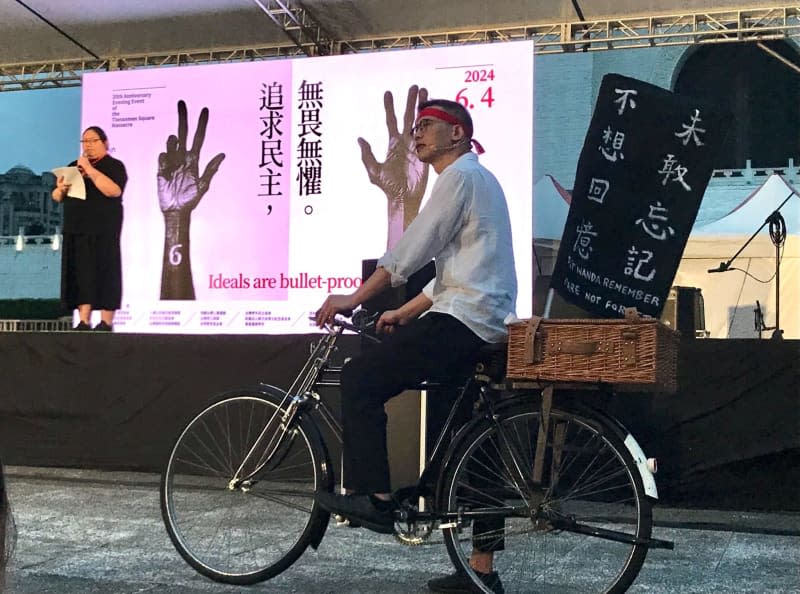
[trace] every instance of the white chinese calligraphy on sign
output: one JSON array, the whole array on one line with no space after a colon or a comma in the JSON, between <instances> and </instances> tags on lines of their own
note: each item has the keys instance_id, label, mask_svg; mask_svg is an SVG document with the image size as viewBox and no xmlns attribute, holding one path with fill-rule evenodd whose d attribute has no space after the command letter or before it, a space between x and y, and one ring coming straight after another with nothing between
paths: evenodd
<instances>
[{"instance_id":1,"label":"white chinese calligraphy on sign","mask_svg":"<svg viewBox=\"0 0 800 594\"><path fill-rule=\"evenodd\" d=\"M700 135L706 132L706 128L701 128L697 125L702 121L699 110L695 109L693 114L690 118L690 124L682 123L683 132L676 132L675 136L682 139L682 145L687 146L690 141L694 141L696 146L704 146L704 144L700 139Z\"/></svg>"},{"instance_id":2,"label":"white chinese calligraphy on sign","mask_svg":"<svg viewBox=\"0 0 800 594\"><path fill-rule=\"evenodd\" d=\"M614 131L608 126L603 133L603 145L597 147L608 161L615 162L619 159L624 161L624 155L622 151L625 138L624 132Z\"/></svg>"},{"instance_id":3,"label":"white chinese calligraphy on sign","mask_svg":"<svg viewBox=\"0 0 800 594\"><path fill-rule=\"evenodd\" d=\"M633 276L635 279L649 282L653 279L656 273L656 268L651 268L649 274L644 274L645 266L649 264L654 257L654 253L649 250L638 250L635 246L631 246L628 251L628 255L626 259L626 265L624 269L624 274L628 276Z\"/></svg>"},{"instance_id":4,"label":"white chinese calligraphy on sign","mask_svg":"<svg viewBox=\"0 0 800 594\"><path fill-rule=\"evenodd\" d=\"M588 260L593 248L592 249L591 243L593 238L598 236L597 232L593 230L593 224L589 221L584 221L577 227L576 234L577 232L576 239L573 245L573 252L576 252L583 260Z\"/></svg>"},{"instance_id":5,"label":"white chinese calligraphy on sign","mask_svg":"<svg viewBox=\"0 0 800 594\"><path fill-rule=\"evenodd\" d=\"M618 115L622 115L629 105L631 109L635 109L637 105L633 97L638 95L638 91L634 89L623 89L615 88L615 93L621 96L613 102L619 104Z\"/></svg>"},{"instance_id":6,"label":"white chinese calligraphy on sign","mask_svg":"<svg viewBox=\"0 0 800 594\"><path fill-rule=\"evenodd\" d=\"M674 236L676 231L670 226L665 224L668 220L666 208L662 206L660 202L656 200L656 205L649 205L649 215L645 218L640 218L635 221L635 225L640 225L649 236L659 241L663 241L669 236Z\"/></svg>"},{"instance_id":7,"label":"white chinese calligraphy on sign","mask_svg":"<svg viewBox=\"0 0 800 594\"><path fill-rule=\"evenodd\" d=\"M684 190L691 191L691 188L684 178L688 172L688 168L682 165L675 160L675 155L671 154L668 154L663 163L662 169L657 172L663 175L662 184L665 187L670 179L674 182L680 183Z\"/></svg>"},{"instance_id":8,"label":"white chinese calligraphy on sign","mask_svg":"<svg viewBox=\"0 0 800 594\"><path fill-rule=\"evenodd\" d=\"M588 192L588 198L598 203L603 204L606 195L610 187L610 184L608 180L597 178L591 178L590 185Z\"/></svg>"}]
</instances>

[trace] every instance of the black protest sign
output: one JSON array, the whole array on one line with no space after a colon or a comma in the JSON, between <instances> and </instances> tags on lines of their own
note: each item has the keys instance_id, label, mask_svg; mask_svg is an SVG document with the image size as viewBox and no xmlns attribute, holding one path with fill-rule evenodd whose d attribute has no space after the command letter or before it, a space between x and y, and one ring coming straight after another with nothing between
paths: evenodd
<instances>
[{"instance_id":1,"label":"black protest sign","mask_svg":"<svg viewBox=\"0 0 800 594\"><path fill-rule=\"evenodd\" d=\"M658 317L662 310L712 171L712 159L723 142L727 118L692 99L643 82L616 74L607 74L602 81L595 109L579 160L570 208L561 242L551 285L565 300L603 317L620 317L626 307L635 307L643 314Z\"/></svg>"}]
</instances>

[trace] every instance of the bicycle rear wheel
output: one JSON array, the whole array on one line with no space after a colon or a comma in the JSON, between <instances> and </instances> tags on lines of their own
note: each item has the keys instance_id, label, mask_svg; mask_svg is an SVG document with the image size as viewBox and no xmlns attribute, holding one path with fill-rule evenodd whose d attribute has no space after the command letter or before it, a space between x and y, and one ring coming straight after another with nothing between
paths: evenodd
<instances>
[{"instance_id":1,"label":"bicycle rear wheel","mask_svg":"<svg viewBox=\"0 0 800 594\"><path fill-rule=\"evenodd\" d=\"M472 548L494 553L494 565L508 594L536 592L616 593L625 591L637 576L648 550L642 540L650 537L652 526L652 501L645 495L641 477L627 449L615 432L596 420L553 409L545 449L543 481L539 486L533 480L534 457L540 426L540 413L530 407L519 407L502 414L497 424L489 420L478 425L464 440L445 470L440 508L457 515L458 528L445 529L445 541L452 561L478 584L479 580L468 566Z\"/></svg>"},{"instance_id":2,"label":"bicycle rear wheel","mask_svg":"<svg viewBox=\"0 0 800 594\"><path fill-rule=\"evenodd\" d=\"M315 504L314 491L319 488L330 489L332 484L327 456L314 427L300 420L287 432L282 429L282 396L252 390L227 394L196 416L177 438L161 481L161 511L170 539L183 558L199 572L217 581L235 584L251 584L273 577L291 565L313 541L316 547L330 516ZM239 476L248 479L238 485L230 482L254 444L256 448Z\"/></svg>"}]
</instances>

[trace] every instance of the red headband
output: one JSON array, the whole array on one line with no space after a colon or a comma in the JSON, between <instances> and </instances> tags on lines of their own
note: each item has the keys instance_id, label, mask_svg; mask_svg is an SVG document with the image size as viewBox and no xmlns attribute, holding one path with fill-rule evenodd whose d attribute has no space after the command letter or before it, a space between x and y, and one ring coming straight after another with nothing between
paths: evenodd
<instances>
[{"instance_id":1,"label":"red headband","mask_svg":"<svg viewBox=\"0 0 800 594\"><path fill-rule=\"evenodd\" d=\"M453 125L460 125L464 128L465 134L469 139L471 143L475 148L478 154L483 154L485 151L481 144L476 140L472 138L473 130L471 125L460 120L459 118L436 107L426 107L418 112L417 121L423 117L430 117L441 120Z\"/></svg>"}]
</instances>

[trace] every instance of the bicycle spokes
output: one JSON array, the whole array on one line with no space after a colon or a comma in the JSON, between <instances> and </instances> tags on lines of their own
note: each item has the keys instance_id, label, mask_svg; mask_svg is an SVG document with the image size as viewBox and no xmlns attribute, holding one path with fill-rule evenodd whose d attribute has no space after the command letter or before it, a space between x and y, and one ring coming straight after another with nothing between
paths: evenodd
<instances>
[{"instance_id":1,"label":"bicycle spokes","mask_svg":"<svg viewBox=\"0 0 800 594\"><path fill-rule=\"evenodd\" d=\"M294 561L324 527L327 517L314 505L314 493L317 488L328 488L320 446L312 434L307 433L299 421L287 431L278 421L284 414L281 398L268 399L265 394L245 394L226 399L209 407L192 421L177 441L162 481L162 510L171 539L182 556L200 572L219 581L241 584L253 583L277 574Z\"/></svg>"},{"instance_id":2,"label":"bicycle spokes","mask_svg":"<svg viewBox=\"0 0 800 594\"><path fill-rule=\"evenodd\" d=\"M445 487L447 514L453 521L444 533L450 554L468 572L472 548L494 553L494 566L502 574L505 592L622 592L636 576L650 544L651 505L645 496L635 465L619 439L608 433L597 423L553 409L548 423L541 423L539 410L521 407L495 417L477 428L456 457ZM589 565L592 571L569 571L572 566L585 568ZM537 455L540 459L540 477L535 471ZM540 435L543 425L548 429L546 435ZM590 576L573 579L573 575Z\"/></svg>"}]
</instances>

